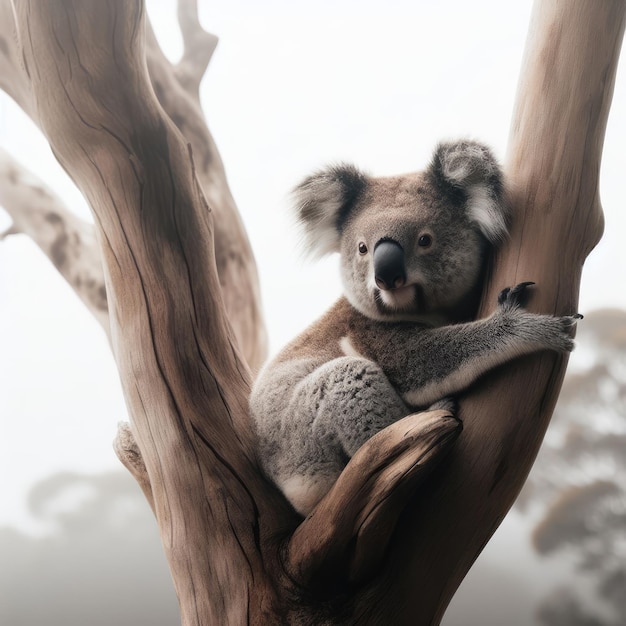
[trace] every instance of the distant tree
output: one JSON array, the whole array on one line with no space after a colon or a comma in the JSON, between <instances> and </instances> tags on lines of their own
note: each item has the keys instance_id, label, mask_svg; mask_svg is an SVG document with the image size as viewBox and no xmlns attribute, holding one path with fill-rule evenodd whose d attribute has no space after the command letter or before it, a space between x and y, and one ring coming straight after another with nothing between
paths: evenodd
<instances>
[{"instance_id":1,"label":"distant tree","mask_svg":"<svg viewBox=\"0 0 626 626\"><path fill-rule=\"evenodd\" d=\"M547 626L601 624L618 626L626 623L626 310L600 310L587 315L578 335L579 357L586 367L566 377L551 427L542 450L518 501L518 506L524 510L537 505L545 511L533 534L533 544L538 552L545 555L563 551L576 556L578 570L594 582L599 597L610 610L606 614L594 614L594 607L588 606L572 591L562 590L543 605L538 613L541 623Z\"/></svg>"},{"instance_id":2,"label":"distant tree","mask_svg":"<svg viewBox=\"0 0 626 626\"><path fill-rule=\"evenodd\" d=\"M159 549L159 538L155 522L140 491L129 476L119 471L92 476L69 473L58 474L35 485L28 495L29 511L36 520L46 522L47 529L43 537L32 536L7 528L0 528L0 552L2 559L0 570L0 623L5 625L90 626L131 625L172 626L179 623L178 608L164 556Z\"/></svg>"}]
</instances>

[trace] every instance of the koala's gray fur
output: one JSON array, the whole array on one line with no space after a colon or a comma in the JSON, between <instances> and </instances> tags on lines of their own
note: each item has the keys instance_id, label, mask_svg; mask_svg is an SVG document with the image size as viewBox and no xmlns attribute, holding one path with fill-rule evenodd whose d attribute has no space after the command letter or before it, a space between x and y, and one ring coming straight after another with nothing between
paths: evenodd
<instances>
[{"instance_id":1,"label":"koala's gray fur","mask_svg":"<svg viewBox=\"0 0 626 626\"><path fill-rule=\"evenodd\" d=\"M250 404L260 440L260 457L265 470L299 512L306 515L328 491L352 455L371 436L400 418L463 390L485 372L517 356L542 349L569 351L574 347L569 331L577 316L557 317L527 313L520 307L520 297L528 282L502 292L496 312L485 320L468 321L475 310L488 251L507 235L507 215L500 169L488 148L472 141L439 144L429 168L422 172L387 178L370 178L351 166L332 167L311 176L296 189L297 209L312 253L339 252L345 296L262 370L253 388ZM394 255L393 269L402 265L398 279L387 285L379 276L387 267L378 255L375 277L374 258L385 242Z\"/></svg>"}]
</instances>

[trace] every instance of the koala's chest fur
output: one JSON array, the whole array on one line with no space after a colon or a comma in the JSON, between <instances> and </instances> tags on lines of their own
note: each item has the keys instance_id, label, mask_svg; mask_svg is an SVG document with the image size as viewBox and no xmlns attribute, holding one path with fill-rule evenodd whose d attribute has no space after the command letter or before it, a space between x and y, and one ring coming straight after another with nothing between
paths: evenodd
<instances>
[{"instance_id":1,"label":"koala's chest fur","mask_svg":"<svg viewBox=\"0 0 626 626\"><path fill-rule=\"evenodd\" d=\"M315 368L326 362L345 357L358 357L371 361L380 367L391 383L399 392L403 392L405 376L403 372L410 362L420 360L415 348L409 347L403 339L426 327L414 322L384 322L368 318L355 309L344 296L333 305L329 311L287 346L274 361L274 365L301 360L308 360ZM423 367L428 368L427 362ZM427 360L427 355L422 356Z\"/></svg>"}]
</instances>

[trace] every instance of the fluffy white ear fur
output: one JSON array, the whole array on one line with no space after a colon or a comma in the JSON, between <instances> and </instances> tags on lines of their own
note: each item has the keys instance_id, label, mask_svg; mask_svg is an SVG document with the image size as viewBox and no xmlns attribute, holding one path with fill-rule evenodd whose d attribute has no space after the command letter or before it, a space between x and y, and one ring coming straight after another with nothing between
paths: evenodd
<instances>
[{"instance_id":1,"label":"fluffy white ear fur","mask_svg":"<svg viewBox=\"0 0 626 626\"><path fill-rule=\"evenodd\" d=\"M493 191L486 185L476 185L467 189L468 197L468 209L471 220L475 221L486 238L491 244L496 245L500 243L506 238L508 230L507 225L506 213L501 202L493 195Z\"/></svg>"},{"instance_id":2,"label":"fluffy white ear fur","mask_svg":"<svg viewBox=\"0 0 626 626\"><path fill-rule=\"evenodd\" d=\"M316 259L340 250L340 234L337 223L343 196L340 180L322 180L318 176L307 179L294 191L294 197L307 253Z\"/></svg>"},{"instance_id":3,"label":"fluffy white ear fur","mask_svg":"<svg viewBox=\"0 0 626 626\"><path fill-rule=\"evenodd\" d=\"M339 165L327 168L305 179L293 192L297 217L302 227L306 249L309 255L317 258L340 250L341 226L355 200L366 184L366 177L355 167L348 165Z\"/></svg>"},{"instance_id":4,"label":"fluffy white ear fur","mask_svg":"<svg viewBox=\"0 0 626 626\"><path fill-rule=\"evenodd\" d=\"M506 204L503 200L502 174L498 163L489 148L477 142L469 141L441 143L436 150L433 165L435 175L439 174L448 184L464 191L467 196L467 210L470 217L479 227L481 231L490 243L496 245L506 237L508 216Z\"/></svg>"}]
</instances>

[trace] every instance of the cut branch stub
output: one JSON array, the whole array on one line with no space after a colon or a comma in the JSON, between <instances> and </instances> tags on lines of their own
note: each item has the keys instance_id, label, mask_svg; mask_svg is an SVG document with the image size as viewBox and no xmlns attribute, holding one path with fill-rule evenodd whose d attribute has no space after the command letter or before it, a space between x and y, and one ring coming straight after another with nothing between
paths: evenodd
<instances>
[{"instance_id":1,"label":"cut branch stub","mask_svg":"<svg viewBox=\"0 0 626 626\"><path fill-rule=\"evenodd\" d=\"M463 425L449 411L438 410L410 415L380 432L358 450L329 492L298 528L288 543L286 565L291 577L299 584L307 588L328 589L361 583L374 574L384 558L398 518L424 480L445 456L461 431Z\"/></svg>"},{"instance_id":2,"label":"cut branch stub","mask_svg":"<svg viewBox=\"0 0 626 626\"><path fill-rule=\"evenodd\" d=\"M147 471L139 449L134 438L130 424L121 421L118 425L118 432L112 444L118 458L131 474L139 485L154 513L155 511L154 500Z\"/></svg>"}]
</instances>

